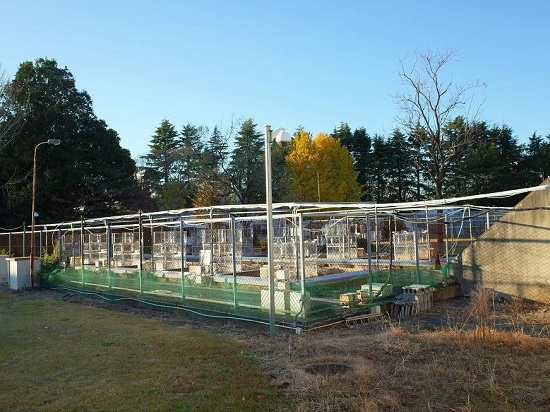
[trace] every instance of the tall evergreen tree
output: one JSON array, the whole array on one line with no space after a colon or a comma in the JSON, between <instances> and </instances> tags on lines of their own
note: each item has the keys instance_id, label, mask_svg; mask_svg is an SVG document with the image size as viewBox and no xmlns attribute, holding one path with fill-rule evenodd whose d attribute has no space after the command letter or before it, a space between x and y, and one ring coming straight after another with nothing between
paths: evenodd
<instances>
[{"instance_id":1,"label":"tall evergreen tree","mask_svg":"<svg viewBox=\"0 0 550 412\"><path fill-rule=\"evenodd\" d=\"M550 135L547 135L544 140L541 136L533 133L528 142L523 148L524 155L520 162L520 170L524 171L525 177L524 177L526 186L535 186L540 184L544 180L550 176Z\"/></svg>"},{"instance_id":2,"label":"tall evergreen tree","mask_svg":"<svg viewBox=\"0 0 550 412\"><path fill-rule=\"evenodd\" d=\"M175 209L184 208L188 206L186 199L186 193L184 185L178 173L178 161L179 157L178 140L179 135L174 125L169 120L164 119L156 129L149 144L150 151L143 158L146 162L146 167L144 171L144 175L146 180L153 183L151 189L159 205L163 209Z\"/></svg>"},{"instance_id":3,"label":"tall evergreen tree","mask_svg":"<svg viewBox=\"0 0 550 412\"><path fill-rule=\"evenodd\" d=\"M25 122L14 138L0 154L0 181L11 181L15 183L6 187L1 196L3 221L21 222L30 220L33 158L34 146L50 139L61 139L61 146L55 147L44 145L38 151L36 209L40 215L40 222L77 219L79 206L86 206L86 216L102 216L135 210L144 199L135 179L136 168L128 150L121 148L119 136L94 114L90 97L86 92L77 90L74 77L67 68L60 68L54 59L38 59L34 62L25 62L21 64L13 80L8 87L15 92L14 103L14 115L24 115Z\"/></svg>"},{"instance_id":4,"label":"tall evergreen tree","mask_svg":"<svg viewBox=\"0 0 550 412\"><path fill-rule=\"evenodd\" d=\"M387 202L404 202L414 200L415 196L414 181L414 159L411 151L407 144L406 136L398 129L394 129L387 144L388 149L387 152L388 159L386 163L388 171L387 180L388 178Z\"/></svg>"},{"instance_id":5,"label":"tall evergreen tree","mask_svg":"<svg viewBox=\"0 0 550 412\"><path fill-rule=\"evenodd\" d=\"M388 170L389 166L388 163L390 152L388 145L382 136L376 134L373 139L372 146L373 148L371 160L369 164L371 179L371 187L373 199L378 202L383 202L387 200L389 196L388 195Z\"/></svg>"},{"instance_id":6,"label":"tall evergreen tree","mask_svg":"<svg viewBox=\"0 0 550 412\"><path fill-rule=\"evenodd\" d=\"M197 182L197 189L193 201L195 207L226 204L231 203L230 188L227 179L226 170L229 153L228 148L228 143L217 126L215 126L211 135L206 143L203 155L204 168Z\"/></svg>"},{"instance_id":7,"label":"tall evergreen tree","mask_svg":"<svg viewBox=\"0 0 550 412\"><path fill-rule=\"evenodd\" d=\"M228 179L233 193L238 203L245 204L258 203L265 202L265 190L264 185L265 181L264 162L263 134L258 132L256 123L250 118L243 122L236 138L235 141L228 172Z\"/></svg>"},{"instance_id":8,"label":"tall evergreen tree","mask_svg":"<svg viewBox=\"0 0 550 412\"><path fill-rule=\"evenodd\" d=\"M361 128L355 129L352 134L349 127L346 123L342 123L339 128L335 129L332 135L336 138L340 139L341 144L352 154L354 167L359 173L357 181L364 189L362 200L373 200L373 193L372 180L370 176L371 172L369 165L372 160L372 139L367 133L365 128Z\"/></svg>"},{"instance_id":9,"label":"tall evergreen tree","mask_svg":"<svg viewBox=\"0 0 550 412\"><path fill-rule=\"evenodd\" d=\"M444 197L457 197L467 195L471 193L472 171L468 161L476 153L479 142L485 130L485 125L481 123L468 124L463 117L459 116L454 119L446 123L442 128L442 133L445 137L444 144L451 148L460 146L461 142L468 141L468 146L461 148L461 152L459 156L449 156L449 160L447 165L446 180L443 190Z\"/></svg>"},{"instance_id":10,"label":"tall evergreen tree","mask_svg":"<svg viewBox=\"0 0 550 412\"><path fill-rule=\"evenodd\" d=\"M273 202L280 202L289 201L292 199L291 192L291 179L286 166L286 157L290 150L290 146L283 147L278 144L273 144L271 150L271 163L272 171L271 175L272 181L272 198Z\"/></svg>"},{"instance_id":11,"label":"tall evergreen tree","mask_svg":"<svg viewBox=\"0 0 550 412\"><path fill-rule=\"evenodd\" d=\"M208 159L207 164L209 168L217 171L221 171L225 168L226 164L229 154L228 148L229 146L227 141L222 134L218 126L215 126L206 144L205 153Z\"/></svg>"},{"instance_id":12,"label":"tall evergreen tree","mask_svg":"<svg viewBox=\"0 0 550 412\"><path fill-rule=\"evenodd\" d=\"M177 140L178 134L173 124L165 118L156 129L149 144L150 152L144 156L148 168L152 171L151 175L156 175L158 179L157 186L166 185L173 179L176 168L177 152Z\"/></svg>"},{"instance_id":13,"label":"tall evergreen tree","mask_svg":"<svg viewBox=\"0 0 550 412\"><path fill-rule=\"evenodd\" d=\"M489 128L484 122L473 125L478 140L475 145L472 145L463 162L463 168L461 172L466 182L463 186L464 190L458 195L469 195L494 192L524 187L523 172L519 169L521 158L521 148L513 134L512 129L505 125L501 127L495 126ZM476 203L487 205L511 206L518 202L519 198L509 198L505 199L491 199L481 200Z\"/></svg>"},{"instance_id":14,"label":"tall evergreen tree","mask_svg":"<svg viewBox=\"0 0 550 412\"><path fill-rule=\"evenodd\" d=\"M341 122L340 126L336 127L333 131L330 136L336 139L340 140L341 144L345 147L346 147L352 142L353 136L353 135L349 126L346 122Z\"/></svg>"},{"instance_id":15,"label":"tall evergreen tree","mask_svg":"<svg viewBox=\"0 0 550 412\"><path fill-rule=\"evenodd\" d=\"M198 182L205 167L204 160L204 137L208 132L207 128L203 127L198 127L188 122L183 128L178 141L179 153L178 159L179 169L179 178L183 185L184 195L188 207L193 206L193 199L198 188Z\"/></svg>"}]
</instances>

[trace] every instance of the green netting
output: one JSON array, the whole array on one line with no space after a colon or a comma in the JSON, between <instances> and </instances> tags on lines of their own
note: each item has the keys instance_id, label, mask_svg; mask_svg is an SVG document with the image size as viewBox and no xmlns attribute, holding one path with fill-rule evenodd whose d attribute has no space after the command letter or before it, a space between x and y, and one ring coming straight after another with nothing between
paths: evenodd
<instances>
[{"instance_id":1,"label":"green netting","mask_svg":"<svg viewBox=\"0 0 550 412\"><path fill-rule=\"evenodd\" d=\"M264 321L269 320L269 292L266 280L259 277L235 278L231 276L196 276L185 273L182 280L182 273L156 274L152 272L119 272L102 268L91 270L70 267L66 269L52 269L42 273L48 287L62 287L84 292L93 292L105 295L123 297L154 303L163 303L175 306ZM278 283L274 292L276 321L281 323L305 326L309 324L341 318L347 314L368 310L373 306L389 303L400 293L403 286L414 284L437 285L445 280L444 271L424 269L404 269L375 271L370 278L367 272L339 274L336 279L327 276L307 279L304 283L299 281ZM356 293L362 289L364 296L362 300L349 305L343 303L340 295ZM378 286L385 285L384 294L372 288L373 284Z\"/></svg>"}]
</instances>

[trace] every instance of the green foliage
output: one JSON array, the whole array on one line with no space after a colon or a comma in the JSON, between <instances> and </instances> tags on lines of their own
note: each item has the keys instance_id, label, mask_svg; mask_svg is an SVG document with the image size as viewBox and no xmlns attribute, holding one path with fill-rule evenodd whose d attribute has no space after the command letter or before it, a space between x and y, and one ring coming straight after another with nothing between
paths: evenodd
<instances>
[{"instance_id":1,"label":"green foliage","mask_svg":"<svg viewBox=\"0 0 550 412\"><path fill-rule=\"evenodd\" d=\"M524 179L528 186L534 186L539 184L548 177L550 176L550 135L547 135L544 139L539 135L533 133L527 144L523 146L524 155L519 162L519 169L524 171Z\"/></svg>"},{"instance_id":2,"label":"green foliage","mask_svg":"<svg viewBox=\"0 0 550 412\"><path fill-rule=\"evenodd\" d=\"M398 129L394 129L387 143L388 147L387 156L388 156L387 165L388 192L386 201L391 202L402 202L415 200L415 195L414 174L415 170L413 153L407 143L405 135Z\"/></svg>"},{"instance_id":3,"label":"green foliage","mask_svg":"<svg viewBox=\"0 0 550 412\"><path fill-rule=\"evenodd\" d=\"M272 198L273 202L279 202L292 201L291 182L291 177L286 165L285 159L290 151L290 146L284 147L274 143L271 148L271 162L272 172L271 176L272 184Z\"/></svg>"},{"instance_id":4,"label":"green foliage","mask_svg":"<svg viewBox=\"0 0 550 412\"><path fill-rule=\"evenodd\" d=\"M19 223L28 219L31 198L33 158L34 149L37 144L54 138L61 140L61 146L42 145L37 152L36 210L40 213L40 221L45 222L70 220L79 215L74 211L85 204L87 216L105 216L133 210L143 199L135 179L136 168L128 150L121 148L119 136L94 114L91 97L84 91L77 90L74 77L68 69L59 67L54 59L38 59L34 62L23 62L8 87L15 91L13 113L24 117L24 123L18 131L15 139L0 152L0 184L5 188L0 194L0 221L7 225Z\"/></svg>"},{"instance_id":5,"label":"green foliage","mask_svg":"<svg viewBox=\"0 0 550 412\"><path fill-rule=\"evenodd\" d=\"M234 148L229 166L228 179L232 191L235 196L238 203L247 204L265 202L265 191L264 186L265 182L264 163L264 150L262 137L262 133L258 132L256 123L250 118L243 122L236 138Z\"/></svg>"},{"instance_id":6,"label":"green foliage","mask_svg":"<svg viewBox=\"0 0 550 412\"><path fill-rule=\"evenodd\" d=\"M372 140L364 128L357 129L352 133L349 132L349 127L346 123L342 123L339 129L335 129L332 136L340 140L341 144L348 149L353 158L354 167L359 173L357 182L364 187L365 191L362 200L373 200L372 192L374 193L372 186L372 160L375 156L372 152Z\"/></svg>"},{"instance_id":7,"label":"green foliage","mask_svg":"<svg viewBox=\"0 0 550 412\"><path fill-rule=\"evenodd\" d=\"M187 123L179 130L165 118L156 129L149 144L150 152L140 159L146 164L138 170L128 150L121 148L118 134L94 114L91 97L84 91L78 90L72 73L52 59L41 59L21 63L13 80L8 82L0 75L0 220L2 226L17 226L28 219L31 200L33 151L37 144L55 138L62 142L60 147L44 145L38 150L36 208L40 216L37 224L78 219L80 206L85 206L85 217L94 217L146 210L181 208L236 203L263 203L265 199L265 183L263 135L251 117L242 122L234 141L230 142L234 129L223 134L217 125L209 136L208 128ZM396 97L403 110L402 129L395 129L388 136L369 134L364 127L353 130L343 121L329 135L322 133L314 138L300 128L291 147L282 148L275 144L271 148L273 201L317 201L317 171L322 201L355 201L400 202L430 198L461 196L537 185L550 175L550 136L543 137L535 133L522 146L509 126L488 126L485 122L469 121L461 115L468 94L477 84L449 88L453 82L444 76L448 64L454 60L454 53L419 53L417 63L408 71L403 68L399 75L409 91ZM517 199L491 200L491 205L513 205Z\"/></svg>"},{"instance_id":8,"label":"green foliage","mask_svg":"<svg viewBox=\"0 0 550 412\"><path fill-rule=\"evenodd\" d=\"M202 181L202 174L207 168L207 158L205 155L205 140L209 130L205 127L200 127L187 123L183 128L179 136L178 145L178 178L183 184L183 196L185 207L193 207L194 199Z\"/></svg>"},{"instance_id":9,"label":"green foliage","mask_svg":"<svg viewBox=\"0 0 550 412\"><path fill-rule=\"evenodd\" d=\"M157 189L156 193L158 197L158 202L162 210L166 210L177 209L188 207L185 201L185 189L183 183L179 182L168 182Z\"/></svg>"},{"instance_id":10,"label":"green foliage","mask_svg":"<svg viewBox=\"0 0 550 412\"><path fill-rule=\"evenodd\" d=\"M40 285L43 287L52 287L56 285L59 281L58 273L61 269L61 265L59 263L59 246L56 242L51 252L52 253L48 253L47 248L43 248L42 253L41 263L41 267L37 274L40 280Z\"/></svg>"},{"instance_id":11,"label":"green foliage","mask_svg":"<svg viewBox=\"0 0 550 412\"><path fill-rule=\"evenodd\" d=\"M231 201L232 197L226 171L226 166L229 155L227 137L223 136L218 126L215 126L212 133L206 143L202 156L202 168L196 179L196 189L194 192L192 202L194 207L217 205L232 203Z\"/></svg>"},{"instance_id":12,"label":"green foliage","mask_svg":"<svg viewBox=\"0 0 550 412\"><path fill-rule=\"evenodd\" d=\"M455 167L447 183L446 195L455 196L493 192L519 188L525 186L525 174L529 167L520 167L522 156L522 149L513 135L513 131L509 127L504 125L500 127L496 126L489 127L483 122L469 125L475 138L463 157L456 162ZM518 199L498 199L482 200L481 203L486 203L490 205L511 206L517 203ZM539 185L540 181L533 184Z\"/></svg>"},{"instance_id":13,"label":"green foliage","mask_svg":"<svg viewBox=\"0 0 550 412\"><path fill-rule=\"evenodd\" d=\"M163 184L165 185L169 183L175 171L175 165L177 157L176 148L177 148L176 139L178 135L174 125L167 120L165 118L156 129L149 145L150 151L144 158L147 163L147 169L150 169L151 178L156 180L154 187L157 188Z\"/></svg>"}]
</instances>

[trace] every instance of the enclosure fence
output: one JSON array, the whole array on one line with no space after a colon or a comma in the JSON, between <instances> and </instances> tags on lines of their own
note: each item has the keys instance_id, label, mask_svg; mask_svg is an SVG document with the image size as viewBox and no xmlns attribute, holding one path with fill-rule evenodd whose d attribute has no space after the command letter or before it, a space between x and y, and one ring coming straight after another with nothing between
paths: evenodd
<instances>
[{"instance_id":1,"label":"enclosure fence","mask_svg":"<svg viewBox=\"0 0 550 412\"><path fill-rule=\"evenodd\" d=\"M42 260L42 268L39 273L45 287L62 288L119 299L132 299L140 302L182 309L209 316L227 317L263 323L268 321L270 304L265 210L259 205L247 207L196 209L75 221L53 225L36 225L35 245ZM507 210L466 207L417 207L408 209L322 204L294 204L274 207L273 238L274 286L276 324L281 327L304 328L361 313L372 313L373 309L392 302L409 286L444 287L450 275L446 264L502 216ZM9 256L28 256L31 234L25 229L0 233L0 251Z\"/></svg>"}]
</instances>

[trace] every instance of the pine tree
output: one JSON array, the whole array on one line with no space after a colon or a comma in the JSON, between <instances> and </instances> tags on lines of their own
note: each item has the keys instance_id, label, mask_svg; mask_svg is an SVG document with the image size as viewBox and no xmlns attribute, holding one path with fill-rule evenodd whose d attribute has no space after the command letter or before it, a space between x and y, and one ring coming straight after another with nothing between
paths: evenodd
<instances>
[{"instance_id":1,"label":"pine tree","mask_svg":"<svg viewBox=\"0 0 550 412\"><path fill-rule=\"evenodd\" d=\"M158 185L166 185L172 180L175 168L177 157L177 139L178 134L173 124L165 118L155 131L149 144L150 152L143 157L147 163L147 167L153 171L159 177Z\"/></svg>"},{"instance_id":2,"label":"pine tree","mask_svg":"<svg viewBox=\"0 0 550 412\"><path fill-rule=\"evenodd\" d=\"M228 148L228 143L216 125L206 144L203 154L204 166L203 171L198 181L193 203L194 207L209 206L231 203L230 188L227 180L226 167L226 163L229 155Z\"/></svg>"},{"instance_id":3,"label":"pine tree","mask_svg":"<svg viewBox=\"0 0 550 412\"><path fill-rule=\"evenodd\" d=\"M232 154L228 172L228 180L230 184L232 192L235 196L237 201L242 204L249 204L265 202L265 192L264 185L265 181L264 168L264 152L262 134L257 131L257 126L250 117L243 122L240 130L235 140L235 145Z\"/></svg>"},{"instance_id":4,"label":"pine tree","mask_svg":"<svg viewBox=\"0 0 550 412\"><path fill-rule=\"evenodd\" d=\"M178 160L177 164L178 170L178 176L181 183L186 207L191 207L202 175L205 168L205 163L203 136L209 131L204 127L197 127L188 122L183 128L177 141L178 151Z\"/></svg>"}]
</instances>

